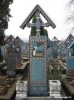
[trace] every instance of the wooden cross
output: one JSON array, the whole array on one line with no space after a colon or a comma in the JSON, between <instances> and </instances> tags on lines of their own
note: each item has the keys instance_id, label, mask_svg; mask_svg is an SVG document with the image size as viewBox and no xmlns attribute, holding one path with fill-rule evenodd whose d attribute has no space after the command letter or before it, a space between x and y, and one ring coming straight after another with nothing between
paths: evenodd
<instances>
[{"instance_id":1,"label":"wooden cross","mask_svg":"<svg viewBox=\"0 0 74 100\"><path fill-rule=\"evenodd\" d=\"M40 13L40 12L41 11L37 10L35 15L36 17L36 22L34 23L28 23L27 26L30 27L34 27L35 25L36 29L36 35L39 36L40 36L40 30L41 26L45 27L49 27L49 23L48 22L46 23L41 22Z\"/></svg>"}]
</instances>

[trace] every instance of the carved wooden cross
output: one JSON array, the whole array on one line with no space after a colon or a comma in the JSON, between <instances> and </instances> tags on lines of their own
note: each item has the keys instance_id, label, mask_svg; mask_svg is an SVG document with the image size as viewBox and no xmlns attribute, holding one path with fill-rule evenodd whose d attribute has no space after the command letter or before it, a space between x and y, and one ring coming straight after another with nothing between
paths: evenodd
<instances>
[{"instance_id":1,"label":"carved wooden cross","mask_svg":"<svg viewBox=\"0 0 74 100\"><path fill-rule=\"evenodd\" d=\"M49 23L47 22L48 23L43 23L41 20L40 16L40 12L41 11L37 10L35 15L36 17L36 22L34 23L28 23L27 26L30 27L34 27L35 25L36 29L36 35L39 36L40 36L40 30L41 26L45 27L49 27Z\"/></svg>"}]
</instances>

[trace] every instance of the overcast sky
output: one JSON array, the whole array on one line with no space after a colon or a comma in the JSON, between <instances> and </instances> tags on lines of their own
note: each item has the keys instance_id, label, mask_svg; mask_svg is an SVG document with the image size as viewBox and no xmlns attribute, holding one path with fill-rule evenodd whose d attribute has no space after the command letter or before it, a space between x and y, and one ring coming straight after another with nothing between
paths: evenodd
<instances>
[{"instance_id":1,"label":"overcast sky","mask_svg":"<svg viewBox=\"0 0 74 100\"><path fill-rule=\"evenodd\" d=\"M49 36L50 40L51 39L55 36L59 39L64 39L70 34L69 31L69 27L66 23L66 18L68 14L67 14L68 12L67 5L69 1L70 0L14 0L13 4L11 5L10 6L11 12L10 12L13 17L11 18L10 19L8 28L5 32L6 35L10 35L11 33L14 37L18 36L22 39L24 40L24 41L29 39L30 32L30 28L25 28L24 30L20 28L20 26L27 17L29 14L37 4L40 5L40 6L46 13L56 25L56 27L57 28L53 29L50 27L47 28Z\"/></svg>"}]
</instances>

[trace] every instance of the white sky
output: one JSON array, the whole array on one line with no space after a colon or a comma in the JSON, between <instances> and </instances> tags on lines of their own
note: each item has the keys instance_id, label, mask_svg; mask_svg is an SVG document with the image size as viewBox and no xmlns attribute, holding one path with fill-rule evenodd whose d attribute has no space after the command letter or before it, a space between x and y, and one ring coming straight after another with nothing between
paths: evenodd
<instances>
[{"instance_id":1,"label":"white sky","mask_svg":"<svg viewBox=\"0 0 74 100\"><path fill-rule=\"evenodd\" d=\"M8 35L12 34L14 37L18 36L25 41L29 39L30 32L30 28L25 28L23 31L20 27L20 26L27 17L29 14L38 3L40 6L46 13L56 25L56 27L57 28L53 29L50 27L47 28L49 36L50 40L51 39L55 36L59 39L64 39L70 34L69 31L69 25L68 25L65 23L67 14L68 12L67 5L69 1L70 0L14 0L13 4L10 5L11 12L10 12L13 17L11 19L10 17L9 26L7 30L6 30L5 34Z\"/></svg>"}]
</instances>

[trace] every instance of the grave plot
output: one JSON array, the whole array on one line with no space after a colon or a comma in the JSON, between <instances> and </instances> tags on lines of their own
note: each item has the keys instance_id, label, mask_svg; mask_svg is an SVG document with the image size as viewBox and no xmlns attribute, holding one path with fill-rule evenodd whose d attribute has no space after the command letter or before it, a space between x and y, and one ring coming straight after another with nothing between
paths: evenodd
<instances>
[{"instance_id":1,"label":"grave plot","mask_svg":"<svg viewBox=\"0 0 74 100\"><path fill-rule=\"evenodd\" d=\"M22 63L21 67L19 67L15 68L16 75L17 74L23 74L25 70L29 65L29 61L23 61L22 59L21 63ZM1 73L2 73L6 74L7 66L6 66L2 68ZM10 66L11 68L11 65Z\"/></svg>"},{"instance_id":2,"label":"grave plot","mask_svg":"<svg viewBox=\"0 0 74 100\"><path fill-rule=\"evenodd\" d=\"M55 59L51 61L50 66L49 68L48 64L47 53L48 42L47 44L48 36L45 30L44 29L44 27L53 26L51 27L55 28L55 24L52 21L46 14L39 5L37 5L30 14L21 26L22 29L23 27L23 30L26 26L31 27L36 29L34 34L32 31L29 38L29 66L29 67L26 68L29 68L29 72L28 77L29 77L26 86L25 83L24 84L23 80L25 81L24 77L25 77L26 70L25 69L24 74L20 75L20 72L19 75L15 75L17 74L16 69L19 70L25 68L28 62L24 63L21 67L21 60L20 56L21 52L20 49L20 45L17 43L19 42L13 43L11 41L8 47L8 53L7 69L6 67L7 73L7 80L5 80L1 79L0 88L1 86L1 92L5 92L2 94L5 95L4 98L10 98L15 91L15 84L17 83L16 89L17 95L18 93L17 97L21 97L20 94L24 96L24 98L31 100L29 99L31 98L33 100L34 98L32 97L38 97L35 99L42 99L44 98L48 100L50 97L51 99L53 95L54 97L52 98L56 98L58 96L54 96L54 95L58 93L59 97L65 95L62 87L61 82L62 72L60 72L61 68L58 60L56 60L57 56L55 51L53 58ZM40 16L41 16L41 13L44 18L45 18L47 22L45 24L42 20ZM72 84L74 82L73 78L72 80L67 79L68 83ZM30 21L34 16L35 20L35 21L31 23L29 23ZM14 83L13 80L11 83L12 76L16 77L12 79L14 79ZM3 96L0 98L3 100ZM18 81L18 80L22 80L23 81ZM6 95L4 94L9 93ZM4 91L4 90L6 90L8 91ZM43 32L44 32L45 33L41 33ZM12 92L9 91L11 90ZM24 93L25 95L22 94ZM11 78L9 78L10 76ZM49 80L49 84L48 82ZM62 92L63 90L63 94Z\"/></svg>"},{"instance_id":3,"label":"grave plot","mask_svg":"<svg viewBox=\"0 0 74 100\"><path fill-rule=\"evenodd\" d=\"M5 95L8 91L8 90L12 85L15 81L15 79L3 78L5 79L1 78L3 79L0 78L0 96L3 95Z\"/></svg>"},{"instance_id":4,"label":"grave plot","mask_svg":"<svg viewBox=\"0 0 74 100\"><path fill-rule=\"evenodd\" d=\"M63 98L64 96L67 97L65 90L62 83L62 75L67 73L65 72L67 71L64 72L65 69L63 68L59 61L60 60L53 61L55 60L50 60L48 64L49 65L48 68L48 77L49 81L53 81L52 80L54 81L54 85L56 80L60 82L61 84L61 86L60 95L57 94L57 96L54 92L54 94L49 94L55 96L57 97L61 95ZM57 88L57 86L54 87ZM49 86L50 86L50 85L49 84ZM50 93L50 92L49 91L49 93Z\"/></svg>"},{"instance_id":5,"label":"grave plot","mask_svg":"<svg viewBox=\"0 0 74 100\"><path fill-rule=\"evenodd\" d=\"M62 78L63 86L65 89L68 96L74 96L74 40L68 48L68 52L67 61L67 65L66 70L67 68L66 72L66 75L63 75Z\"/></svg>"},{"instance_id":6,"label":"grave plot","mask_svg":"<svg viewBox=\"0 0 74 100\"><path fill-rule=\"evenodd\" d=\"M62 78L62 85L64 89L67 96L74 96L74 77L73 76L69 76L63 75Z\"/></svg>"},{"instance_id":7,"label":"grave plot","mask_svg":"<svg viewBox=\"0 0 74 100\"><path fill-rule=\"evenodd\" d=\"M46 31L42 31L45 33L41 33L41 28L45 29L44 28L44 27L53 26L51 27L55 28L55 24L52 21L46 14L39 5L36 5L36 6L27 18L23 23L21 26L21 27L23 30L26 26L34 28L35 26L35 30L36 32L34 33L32 32L29 38L29 62L30 62L29 69L29 77L28 88L29 88L28 92L29 90L28 95L31 96L47 96L48 94L47 95L48 90L47 88L48 86L47 79L48 81L47 76L47 43L48 37L46 33L44 32ZM44 23L42 20L40 16L41 13L42 15L46 20L48 22ZM32 22L34 23L29 23L30 21L34 16L35 20L35 21Z\"/></svg>"},{"instance_id":8,"label":"grave plot","mask_svg":"<svg viewBox=\"0 0 74 100\"><path fill-rule=\"evenodd\" d=\"M15 96L16 88L16 83L19 79L21 81L23 79L23 75L17 75L16 78L9 78L9 77L5 75L6 76L3 75L1 76L0 77L0 100L11 100L12 97ZM13 98L12 100L14 100Z\"/></svg>"},{"instance_id":9,"label":"grave plot","mask_svg":"<svg viewBox=\"0 0 74 100\"><path fill-rule=\"evenodd\" d=\"M45 13L41 8L39 5L37 5L30 14L27 18L23 23L21 26L21 27L23 30L26 26L31 27L33 28L31 29L35 28L35 32L33 33L32 31L30 36L29 39L29 64L30 62L29 69L29 74L28 89L28 96L30 96L26 98L28 99L32 98L30 99L33 99L33 97L37 96L36 98L38 99L37 97L46 96L48 99L49 97L49 91L48 84L48 80L52 80L49 78L50 74L48 77L48 70L49 72L48 67L47 52L47 42L48 38L46 34L45 33L41 34L41 27L46 27L50 25L51 26L54 28L55 28L55 25L51 20ZM55 59L52 61L52 65L55 65L50 68L53 70L54 75L52 76L54 81L56 79L57 79L60 80L61 83L61 81L62 72L61 74L58 70L57 72L58 66L58 61ZM40 14L42 14L47 21L47 23L43 23L42 19L40 18ZM61 87L60 92L64 92L59 94L64 94L61 96L65 95L65 94L62 87L60 86ZM34 23L29 23L33 16L34 16L35 19L32 22ZM54 58L57 58L57 54L56 56ZM56 78L55 77L56 75Z\"/></svg>"},{"instance_id":10,"label":"grave plot","mask_svg":"<svg viewBox=\"0 0 74 100\"><path fill-rule=\"evenodd\" d=\"M14 76L15 77L17 72L18 75L18 73L22 74L24 72L26 65L27 67L29 63L27 59L27 61L22 61L21 58L21 39L20 41L19 37L15 37L17 38L13 41L12 42L12 38L10 38L10 42L8 46L7 47L7 66L5 66L2 70L2 71L4 74L7 73L7 75L11 77Z\"/></svg>"},{"instance_id":11,"label":"grave plot","mask_svg":"<svg viewBox=\"0 0 74 100\"><path fill-rule=\"evenodd\" d=\"M5 73L4 75L3 72L1 77L0 75L0 100L11 100L11 98L15 97L16 87L16 83L17 81L21 81L22 79L26 80L28 75L25 74L28 73L28 63L29 65L28 61L26 62L25 63L23 68L22 67L20 71L20 69L16 70L16 77L13 78L13 76L10 77L9 75ZM24 68L24 70L22 69ZM12 100L14 100L13 98ZM10 65L10 67L11 67L11 66Z\"/></svg>"}]
</instances>

